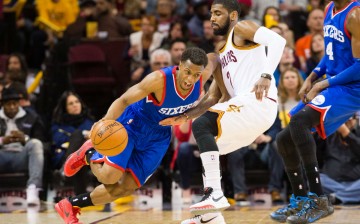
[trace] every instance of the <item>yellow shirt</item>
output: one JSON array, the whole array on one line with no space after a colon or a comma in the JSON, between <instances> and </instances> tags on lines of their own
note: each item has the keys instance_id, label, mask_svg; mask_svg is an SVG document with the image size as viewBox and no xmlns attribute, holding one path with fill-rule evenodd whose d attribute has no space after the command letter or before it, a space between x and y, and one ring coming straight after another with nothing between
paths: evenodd
<instances>
[{"instance_id":1,"label":"yellow shirt","mask_svg":"<svg viewBox=\"0 0 360 224\"><path fill-rule=\"evenodd\" d=\"M36 3L37 11L38 9L39 18L44 24L50 23L50 25L54 25L58 27L63 30L70 24L74 22L77 16L76 12L80 11L78 5L71 5L69 0L59 0L59 2L54 2L51 0L37 0Z\"/></svg>"}]
</instances>

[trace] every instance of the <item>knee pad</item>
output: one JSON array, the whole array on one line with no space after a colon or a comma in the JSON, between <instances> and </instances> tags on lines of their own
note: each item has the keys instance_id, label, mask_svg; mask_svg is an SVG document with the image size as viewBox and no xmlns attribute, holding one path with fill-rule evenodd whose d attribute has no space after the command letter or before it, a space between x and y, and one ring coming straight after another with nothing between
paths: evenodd
<instances>
[{"instance_id":1,"label":"knee pad","mask_svg":"<svg viewBox=\"0 0 360 224\"><path fill-rule=\"evenodd\" d=\"M217 136L218 132L217 121L218 114L213 112L209 112L209 111L204 114L196 119L193 123L192 126L192 130L195 137L196 138L202 135L202 134L206 134L210 133L214 136Z\"/></svg>"},{"instance_id":2,"label":"knee pad","mask_svg":"<svg viewBox=\"0 0 360 224\"><path fill-rule=\"evenodd\" d=\"M285 128L285 129L278 133L276 137L277 149L278 153L283 157L286 157L290 152L292 147L291 146L291 141L292 141L290 132L288 128Z\"/></svg>"}]
</instances>

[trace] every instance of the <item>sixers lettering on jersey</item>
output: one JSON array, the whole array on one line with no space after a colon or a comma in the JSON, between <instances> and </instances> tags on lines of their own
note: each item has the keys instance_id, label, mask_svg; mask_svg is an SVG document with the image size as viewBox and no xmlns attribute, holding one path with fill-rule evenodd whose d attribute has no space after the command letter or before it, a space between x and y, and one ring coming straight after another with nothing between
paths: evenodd
<instances>
[{"instance_id":1,"label":"sixers lettering on jersey","mask_svg":"<svg viewBox=\"0 0 360 224\"><path fill-rule=\"evenodd\" d=\"M191 103L191 104L183 106L181 106L174 108L161 108L159 111L159 113L166 115L176 115L184 113L186 111L192 107L194 103Z\"/></svg>"},{"instance_id":2,"label":"sixers lettering on jersey","mask_svg":"<svg viewBox=\"0 0 360 224\"><path fill-rule=\"evenodd\" d=\"M147 120L156 124L160 121L166 118L178 115L183 113L192 107L196 100L198 100L200 96L202 84L201 79L195 83L193 87L189 91L186 95L182 95L177 89L176 84L176 78L177 66L170 66L160 70L164 76L164 88L163 99L159 99L155 99L153 95L148 96L142 100L132 105L134 110L138 115ZM156 101L161 100L161 102Z\"/></svg>"},{"instance_id":3,"label":"sixers lettering on jersey","mask_svg":"<svg viewBox=\"0 0 360 224\"><path fill-rule=\"evenodd\" d=\"M334 8L335 7L334 2L329 3L329 4L325 10L324 27L323 29L324 33L325 50L326 64L326 74L330 76L336 75L343 71L354 63L354 59L352 53L351 40L351 36L346 27L346 19L353 9L357 7L360 7L360 3L356 1L351 1L342 9L336 12Z\"/></svg>"},{"instance_id":4,"label":"sixers lettering on jersey","mask_svg":"<svg viewBox=\"0 0 360 224\"><path fill-rule=\"evenodd\" d=\"M231 50L229 51L224 55L221 58L221 62L222 68L225 68L229 63L233 62L237 62L237 59L233 51Z\"/></svg>"},{"instance_id":5,"label":"sixers lettering on jersey","mask_svg":"<svg viewBox=\"0 0 360 224\"><path fill-rule=\"evenodd\" d=\"M323 29L324 29L324 37L329 37L341 42L344 42L344 36L343 32L335 27L336 26L330 25L325 25Z\"/></svg>"}]
</instances>

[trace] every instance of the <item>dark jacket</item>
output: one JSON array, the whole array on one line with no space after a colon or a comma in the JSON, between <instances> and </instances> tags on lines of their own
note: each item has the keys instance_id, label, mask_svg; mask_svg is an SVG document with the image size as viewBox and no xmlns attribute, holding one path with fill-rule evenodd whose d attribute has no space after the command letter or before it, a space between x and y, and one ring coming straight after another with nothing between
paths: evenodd
<instances>
[{"instance_id":1,"label":"dark jacket","mask_svg":"<svg viewBox=\"0 0 360 224\"><path fill-rule=\"evenodd\" d=\"M323 172L331 178L339 182L344 181L354 181L360 179L360 127L358 127L351 131L351 132L346 138L342 138L339 134L334 134L328 137L327 141L326 150L324 161Z\"/></svg>"},{"instance_id":2,"label":"dark jacket","mask_svg":"<svg viewBox=\"0 0 360 224\"><path fill-rule=\"evenodd\" d=\"M46 140L45 135L45 129L43 124L39 116L39 115L34 112L29 112L28 110L24 109L26 113L23 117L16 119L15 123L16 123L18 129L22 131L26 135L27 135L31 138L35 138L41 141L45 141ZM5 136L6 131L7 129L7 125L5 120L1 118L0 119L0 136Z\"/></svg>"}]
</instances>

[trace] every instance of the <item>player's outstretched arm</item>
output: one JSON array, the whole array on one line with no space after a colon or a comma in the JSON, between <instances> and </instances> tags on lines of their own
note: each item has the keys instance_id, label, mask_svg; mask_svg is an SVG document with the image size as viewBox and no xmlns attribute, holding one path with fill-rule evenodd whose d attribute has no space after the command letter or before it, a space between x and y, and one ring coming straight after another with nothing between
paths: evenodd
<instances>
[{"instance_id":1,"label":"player's outstretched arm","mask_svg":"<svg viewBox=\"0 0 360 224\"><path fill-rule=\"evenodd\" d=\"M259 80L255 84L252 92L254 92L258 100L262 100L263 95L267 96L267 93L270 87L271 82L270 78L260 78L262 74L265 74L265 77L272 77L274 72L278 65L282 56L284 48L286 44L286 40L282 37L276 33L262 26L260 27L255 23L251 21L245 20L237 23L234 28L234 44L241 44L244 40L248 40L253 42L267 46L267 52L266 63L262 70L261 74L259 74Z\"/></svg>"},{"instance_id":2,"label":"player's outstretched arm","mask_svg":"<svg viewBox=\"0 0 360 224\"><path fill-rule=\"evenodd\" d=\"M164 84L164 79L163 74L159 71L155 71L146 76L141 82L135 85L130 88L121 96L112 103L103 119L111 119L115 120L121 115L127 106L140 100L152 93L156 94L156 92L163 90ZM160 101L163 99L157 99Z\"/></svg>"}]
</instances>

